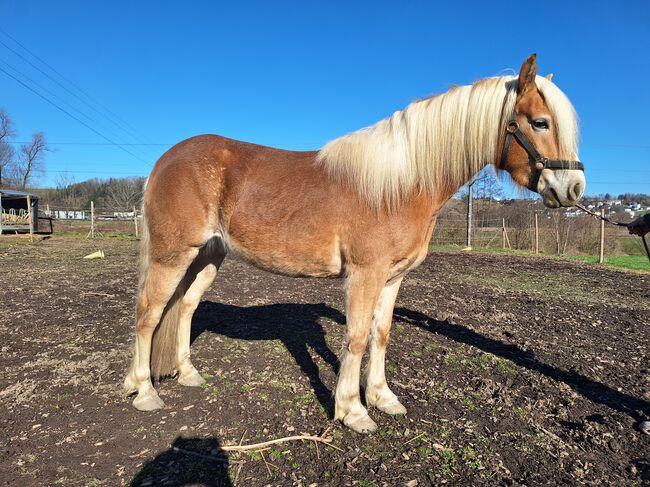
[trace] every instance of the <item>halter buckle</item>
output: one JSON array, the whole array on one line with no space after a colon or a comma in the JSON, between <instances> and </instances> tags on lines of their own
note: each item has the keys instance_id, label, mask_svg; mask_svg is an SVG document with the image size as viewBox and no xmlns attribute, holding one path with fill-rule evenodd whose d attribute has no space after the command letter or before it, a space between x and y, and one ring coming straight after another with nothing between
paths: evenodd
<instances>
[{"instance_id":1,"label":"halter buckle","mask_svg":"<svg viewBox=\"0 0 650 487\"><path fill-rule=\"evenodd\" d=\"M536 160L535 167L539 170L540 170L544 169L545 165L545 164L542 160L538 160L537 162Z\"/></svg>"},{"instance_id":2,"label":"halter buckle","mask_svg":"<svg viewBox=\"0 0 650 487\"><path fill-rule=\"evenodd\" d=\"M507 123L506 131L512 134L514 134L519 128L519 126L517 122L513 120Z\"/></svg>"}]
</instances>

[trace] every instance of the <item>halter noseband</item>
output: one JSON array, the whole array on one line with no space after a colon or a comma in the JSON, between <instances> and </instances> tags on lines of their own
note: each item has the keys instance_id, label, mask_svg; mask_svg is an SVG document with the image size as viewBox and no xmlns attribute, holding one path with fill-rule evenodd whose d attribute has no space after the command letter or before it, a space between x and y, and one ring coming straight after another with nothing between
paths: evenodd
<instances>
[{"instance_id":1,"label":"halter noseband","mask_svg":"<svg viewBox=\"0 0 650 487\"><path fill-rule=\"evenodd\" d=\"M520 130L519 125L515 120L510 120L506 127L506 134L503 147L501 161L501 168L505 167L511 142L513 136L525 150L532 159L531 163L532 173L527 188L533 192L537 192L537 187L541 174L544 169L560 170L579 170L584 171L584 167L583 163L579 161L559 160L548 159L542 156L536 149L528 137Z\"/></svg>"}]
</instances>

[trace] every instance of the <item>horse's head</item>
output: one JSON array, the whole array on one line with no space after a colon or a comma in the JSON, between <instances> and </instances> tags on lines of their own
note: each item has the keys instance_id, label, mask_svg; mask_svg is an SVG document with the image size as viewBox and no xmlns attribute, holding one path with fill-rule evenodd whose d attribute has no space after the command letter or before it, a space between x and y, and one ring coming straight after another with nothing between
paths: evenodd
<instances>
[{"instance_id":1,"label":"horse's head","mask_svg":"<svg viewBox=\"0 0 650 487\"><path fill-rule=\"evenodd\" d=\"M499 168L508 171L515 182L541 195L546 206L553 208L574 205L583 194L586 184L582 165L577 159L577 120L574 110L567 98L550 80L552 75L545 78L537 76L536 57L534 53L522 65L517 82L517 90L513 108L504 106L504 126L499 140L500 158L496 163Z\"/></svg>"}]
</instances>

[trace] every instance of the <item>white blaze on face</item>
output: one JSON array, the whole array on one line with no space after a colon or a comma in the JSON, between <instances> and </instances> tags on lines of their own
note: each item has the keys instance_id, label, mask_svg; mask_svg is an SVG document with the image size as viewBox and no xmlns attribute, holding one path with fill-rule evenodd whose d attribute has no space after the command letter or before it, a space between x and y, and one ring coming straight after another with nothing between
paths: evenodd
<instances>
[{"instance_id":1,"label":"white blaze on face","mask_svg":"<svg viewBox=\"0 0 650 487\"><path fill-rule=\"evenodd\" d=\"M545 169L542 173L537 188L537 192L542 196L545 206L552 208L557 208L561 206L571 206L578 202L583 195L586 185L586 181L583 170L555 170Z\"/></svg>"}]
</instances>

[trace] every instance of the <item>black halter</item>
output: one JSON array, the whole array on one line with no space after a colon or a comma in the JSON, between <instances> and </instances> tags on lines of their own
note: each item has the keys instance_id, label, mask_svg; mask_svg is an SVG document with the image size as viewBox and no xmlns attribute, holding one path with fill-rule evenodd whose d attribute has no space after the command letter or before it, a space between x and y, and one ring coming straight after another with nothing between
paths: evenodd
<instances>
[{"instance_id":1,"label":"black halter","mask_svg":"<svg viewBox=\"0 0 650 487\"><path fill-rule=\"evenodd\" d=\"M519 124L514 120L510 120L507 125L501 160L501 168L505 167L511 142L513 136L525 150L531 158L531 163L532 173L527 188L533 192L537 192L537 187L541 174L544 169L560 170L579 170L584 171L584 166L581 161L558 160L547 159L540 154L526 135L519 129Z\"/></svg>"}]
</instances>

